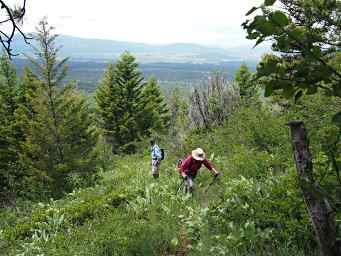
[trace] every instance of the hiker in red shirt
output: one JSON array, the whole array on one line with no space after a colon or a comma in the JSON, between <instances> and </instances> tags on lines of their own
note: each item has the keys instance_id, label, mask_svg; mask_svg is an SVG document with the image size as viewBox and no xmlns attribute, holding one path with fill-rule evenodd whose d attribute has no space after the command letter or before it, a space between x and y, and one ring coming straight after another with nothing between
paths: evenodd
<instances>
[{"instance_id":1,"label":"hiker in red shirt","mask_svg":"<svg viewBox=\"0 0 341 256\"><path fill-rule=\"evenodd\" d=\"M179 164L179 170L181 175L185 180L185 184L186 192L193 192L193 181L196 176L199 169L201 168L202 164L204 164L208 170L210 170L216 178L219 174L219 173L214 167L211 162L206 159L205 156L205 152L200 148L196 148L198 149L193 150L191 155L190 155L184 160Z\"/></svg>"}]
</instances>

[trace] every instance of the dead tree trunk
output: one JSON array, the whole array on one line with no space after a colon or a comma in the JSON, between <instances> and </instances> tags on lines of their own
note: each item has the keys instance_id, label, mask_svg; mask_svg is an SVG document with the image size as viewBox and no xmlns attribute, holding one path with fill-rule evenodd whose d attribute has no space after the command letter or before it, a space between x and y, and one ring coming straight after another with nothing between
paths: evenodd
<instances>
[{"instance_id":1,"label":"dead tree trunk","mask_svg":"<svg viewBox=\"0 0 341 256\"><path fill-rule=\"evenodd\" d=\"M312 157L309 149L309 145L306 132L303 121L290 121L288 124L291 129L292 142L299 184L302 191L309 215L314 228L317 241L320 248L321 255L326 256L334 256L341 255L340 249L336 240L336 231L335 212L330 205L318 182L314 180L313 173Z\"/></svg>"}]
</instances>

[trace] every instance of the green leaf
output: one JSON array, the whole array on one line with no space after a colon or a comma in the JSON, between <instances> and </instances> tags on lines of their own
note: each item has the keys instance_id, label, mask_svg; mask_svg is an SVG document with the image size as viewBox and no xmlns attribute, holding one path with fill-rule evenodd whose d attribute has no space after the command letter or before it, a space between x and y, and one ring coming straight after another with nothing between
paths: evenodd
<instances>
[{"instance_id":1,"label":"green leaf","mask_svg":"<svg viewBox=\"0 0 341 256\"><path fill-rule=\"evenodd\" d=\"M260 8L258 7L253 7L246 13L246 17L247 16L251 14L258 9Z\"/></svg>"},{"instance_id":2,"label":"green leaf","mask_svg":"<svg viewBox=\"0 0 341 256\"><path fill-rule=\"evenodd\" d=\"M276 11L272 13L269 15L271 22L272 20L274 24L278 26L282 26L281 27L285 26L289 24L289 20L288 18L283 12L279 11Z\"/></svg>"},{"instance_id":3,"label":"green leaf","mask_svg":"<svg viewBox=\"0 0 341 256\"><path fill-rule=\"evenodd\" d=\"M257 32L252 32L254 33L249 33L246 38L249 39L255 39L259 37L261 35Z\"/></svg>"},{"instance_id":4,"label":"green leaf","mask_svg":"<svg viewBox=\"0 0 341 256\"><path fill-rule=\"evenodd\" d=\"M341 129L341 111L339 112L333 116L332 121L333 123Z\"/></svg>"},{"instance_id":5,"label":"green leaf","mask_svg":"<svg viewBox=\"0 0 341 256\"><path fill-rule=\"evenodd\" d=\"M250 28L254 29L258 31L264 35L262 36L267 36L272 35L275 31L275 27L272 23L271 21L267 20L267 18L265 16L257 15L254 19L252 23L250 24Z\"/></svg>"},{"instance_id":6,"label":"green leaf","mask_svg":"<svg viewBox=\"0 0 341 256\"><path fill-rule=\"evenodd\" d=\"M269 6L273 5L276 1L277 0L265 0L264 3L265 6Z\"/></svg>"},{"instance_id":7,"label":"green leaf","mask_svg":"<svg viewBox=\"0 0 341 256\"><path fill-rule=\"evenodd\" d=\"M262 36L269 36L275 33L275 28L271 22L267 21L263 23L258 26L259 31L264 35Z\"/></svg>"},{"instance_id":8,"label":"green leaf","mask_svg":"<svg viewBox=\"0 0 341 256\"><path fill-rule=\"evenodd\" d=\"M304 40L305 38L305 31L304 29L299 27L297 27L293 28L289 33L289 36L293 38L294 40L299 41Z\"/></svg>"}]
</instances>

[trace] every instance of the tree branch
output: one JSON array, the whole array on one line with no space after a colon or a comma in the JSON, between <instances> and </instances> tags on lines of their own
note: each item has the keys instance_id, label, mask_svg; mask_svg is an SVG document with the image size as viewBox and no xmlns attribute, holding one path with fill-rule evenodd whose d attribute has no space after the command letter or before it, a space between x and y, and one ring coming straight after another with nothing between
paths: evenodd
<instances>
[{"instance_id":1,"label":"tree branch","mask_svg":"<svg viewBox=\"0 0 341 256\"><path fill-rule=\"evenodd\" d=\"M17 56L19 54L13 54L11 44L13 40L15 33L16 32L20 32L19 33L23 38L26 44L29 44L29 40L33 38L25 35L22 31L19 26L19 23L23 18L26 12L26 0L24 0L23 5L20 9L14 10L13 10L2 0L0 0L0 3L1 9L4 9L8 16L8 19L2 20L4 21L0 21L0 24L10 23L11 27L10 32L8 33L4 33L6 32L0 30L0 41L5 50L10 58L14 56Z\"/></svg>"}]
</instances>

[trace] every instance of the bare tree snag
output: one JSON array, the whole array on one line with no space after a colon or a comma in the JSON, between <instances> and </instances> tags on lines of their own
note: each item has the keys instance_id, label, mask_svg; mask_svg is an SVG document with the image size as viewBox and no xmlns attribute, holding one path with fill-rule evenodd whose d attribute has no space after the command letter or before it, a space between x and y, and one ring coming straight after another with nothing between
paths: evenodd
<instances>
[{"instance_id":1,"label":"bare tree snag","mask_svg":"<svg viewBox=\"0 0 341 256\"><path fill-rule=\"evenodd\" d=\"M300 188L301 188L310 218L314 228L317 241L320 248L321 255L326 256L341 256L341 251L336 239L336 231L335 212L330 205L318 182L314 180L313 173L312 157L309 148L309 144L303 121L291 121L287 124L291 127L291 133L294 156Z\"/></svg>"}]
</instances>

